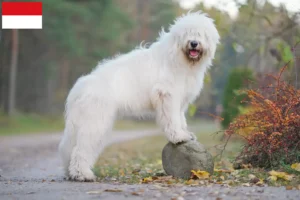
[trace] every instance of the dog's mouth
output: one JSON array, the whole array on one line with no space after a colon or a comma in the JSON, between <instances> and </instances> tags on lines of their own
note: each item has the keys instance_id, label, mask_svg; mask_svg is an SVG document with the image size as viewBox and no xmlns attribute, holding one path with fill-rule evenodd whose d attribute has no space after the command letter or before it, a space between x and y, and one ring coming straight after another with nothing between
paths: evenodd
<instances>
[{"instance_id":1,"label":"dog's mouth","mask_svg":"<svg viewBox=\"0 0 300 200\"><path fill-rule=\"evenodd\" d=\"M189 56L192 58L196 58L200 55L200 51L195 49L190 49L189 52Z\"/></svg>"},{"instance_id":2,"label":"dog's mouth","mask_svg":"<svg viewBox=\"0 0 300 200\"><path fill-rule=\"evenodd\" d=\"M194 59L201 58L203 53L204 52L200 49L189 49L188 52L190 58Z\"/></svg>"}]
</instances>

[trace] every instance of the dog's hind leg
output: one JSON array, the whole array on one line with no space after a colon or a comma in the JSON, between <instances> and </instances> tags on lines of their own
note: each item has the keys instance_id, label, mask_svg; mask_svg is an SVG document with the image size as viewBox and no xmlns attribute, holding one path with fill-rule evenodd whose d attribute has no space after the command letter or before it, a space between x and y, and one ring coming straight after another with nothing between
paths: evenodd
<instances>
[{"instance_id":1,"label":"dog's hind leg","mask_svg":"<svg viewBox=\"0 0 300 200\"><path fill-rule=\"evenodd\" d=\"M70 121L66 121L65 129L64 132L63 136L59 145L59 152L62 160L65 173L65 174L68 178L69 174L69 170L68 170L70 163L71 155L73 148L76 144L76 134L73 126Z\"/></svg>"},{"instance_id":2,"label":"dog's hind leg","mask_svg":"<svg viewBox=\"0 0 300 200\"><path fill-rule=\"evenodd\" d=\"M71 154L71 158L69 168L69 175L71 179L78 181L94 181L96 178L92 170L97 159L100 153L103 149L105 144L104 143L107 136L106 134L111 130L114 121L115 115L114 105L111 103L104 103L100 101L89 99L89 102L85 102L85 106L82 106L80 110L80 115L77 120L76 124L77 134L76 140L76 144L73 149Z\"/></svg>"}]
</instances>

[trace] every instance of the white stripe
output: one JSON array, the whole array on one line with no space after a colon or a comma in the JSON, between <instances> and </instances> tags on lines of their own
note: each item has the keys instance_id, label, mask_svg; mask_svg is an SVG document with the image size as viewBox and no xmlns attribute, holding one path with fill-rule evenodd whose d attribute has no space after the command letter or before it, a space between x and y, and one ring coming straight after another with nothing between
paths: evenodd
<instances>
[{"instance_id":1,"label":"white stripe","mask_svg":"<svg viewBox=\"0 0 300 200\"><path fill-rule=\"evenodd\" d=\"M5 15L3 16L2 17L2 29L42 29L42 16L38 15L39 16L31 16L17 15L19 16L13 15Z\"/></svg>"}]
</instances>

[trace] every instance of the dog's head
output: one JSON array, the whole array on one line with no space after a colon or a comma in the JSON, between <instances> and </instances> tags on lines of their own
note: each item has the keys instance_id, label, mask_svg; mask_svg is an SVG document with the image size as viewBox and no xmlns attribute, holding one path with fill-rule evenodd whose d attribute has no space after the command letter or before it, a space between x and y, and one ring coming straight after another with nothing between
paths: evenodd
<instances>
[{"instance_id":1,"label":"dog's head","mask_svg":"<svg viewBox=\"0 0 300 200\"><path fill-rule=\"evenodd\" d=\"M188 62L197 63L208 58L213 59L215 54L216 48L220 38L219 34L216 28L212 19L208 17L204 14L200 12L192 12L194 13L189 12L189 13L176 19L173 25L170 26L170 33L177 48L183 55Z\"/></svg>"}]
</instances>

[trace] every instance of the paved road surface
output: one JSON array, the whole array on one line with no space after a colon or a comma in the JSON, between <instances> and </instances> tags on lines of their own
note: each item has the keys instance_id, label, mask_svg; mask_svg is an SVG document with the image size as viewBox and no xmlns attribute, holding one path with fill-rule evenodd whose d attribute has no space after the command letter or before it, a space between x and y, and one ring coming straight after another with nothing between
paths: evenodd
<instances>
[{"instance_id":1,"label":"paved road surface","mask_svg":"<svg viewBox=\"0 0 300 200\"><path fill-rule=\"evenodd\" d=\"M227 188L219 186L205 187L160 187L153 185L126 185L128 184L119 185L103 183L83 183L71 182L63 180L63 173L60 161L57 154L57 148L61 133L53 133L51 134L27 135L8 137L0 137L0 199L29 199L27 200L41 199L45 200L50 199L103 199L112 200L135 199L175 199L216 200L226 199L230 200L237 199L277 199L281 200L288 199L300 199L300 190L287 190L283 188L263 187L265 188L253 187L247 187ZM115 143L146 136L158 134L157 130L147 130L142 131L117 131L113 133L109 143ZM119 189L118 193L113 189Z\"/></svg>"}]
</instances>

